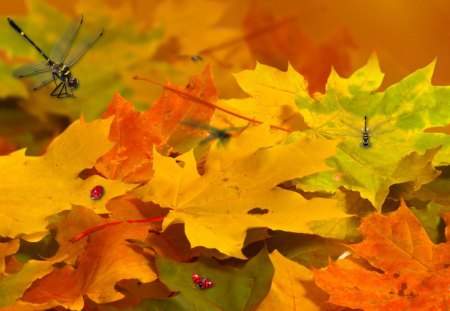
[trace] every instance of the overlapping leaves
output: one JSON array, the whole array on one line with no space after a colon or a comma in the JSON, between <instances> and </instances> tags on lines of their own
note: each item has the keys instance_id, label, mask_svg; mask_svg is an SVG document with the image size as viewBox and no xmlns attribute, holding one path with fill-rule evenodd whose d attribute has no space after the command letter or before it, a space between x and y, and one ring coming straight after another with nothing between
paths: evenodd
<instances>
[{"instance_id":1,"label":"overlapping leaves","mask_svg":"<svg viewBox=\"0 0 450 311\"><path fill-rule=\"evenodd\" d=\"M312 134L325 138L342 137L343 141L338 147L338 154L329 162L339 173L339 181L334 183L336 188L341 185L348 189L360 192L362 197L367 198L377 209L381 208L391 185L399 183L413 182L415 189L433 180L437 175L431 164L444 165L448 163L449 136L442 133L423 133L426 128L446 125L448 121L446 100L450 91L449 87L436 87L431 85L431 77L433 70L433 64L417 71L398 83L390 87L384 92L376 92L383 79L376 58L372 57L366 66L360 69L349 78L341 78L333 71L329 77L326 94L315 98L301 96L297 97L297 104ZM372 147L361 149L362 131L358 128L364 128L364 115L369 119L369 139ZM307 180L306 185L311 190L321 190L320 185L315 187ZM322 175L313 180L329 179L330 175ZM370 132L371 126L378 129L380 133ZM437 149L432 149L441 146L441 150L437 153Z\"/></svg>"},{"instance_id":2,"label":"overlapping leaves","mask_svg":"<svg viewBox=\"0 0 450 311\"><path fill-rule=\"evenodd\" d=\"M326 94L309 96L304 79L290 67L286 74L263 65L235 76L251 98L216 102L217 92L209 67L191 79L186 87L166 85L160 100L148 111L137 112L131 102L116 94L103 118L114 118L90 122L77 121L53 141L43 157L26 157L22 151L0 158L3 198L0 202L3 224L0 228L2 269L0 288L6 293L0 300L1 307L26 310L60 306L79 310L89 305L114 309L138 308L213 309L270 309L280 304L290 309L303 304L314 311L326 304L326 295L313 282L331 295L328 306L338 305L365 309L442 307L449 303L448 290L448 243L432 244L426 232L436 240L443 241L443 232L439 225L448 201L441 198L447 183L444 165L448 150L448 136L443 133L425 133L424 129L448 123L443 110L448 87L433 87L429 82L432 67L421 69L384 92L375 92L383 78L373 57L366 66L347 79L331 74ZM225 146L212 139L202 150L202 158L195 159L193 147L207 135L207 131L181 123L189 118L205 124L245 126L233 134ZM357 220L348 214L367 214L384 206L395 209L397 200L409 190L407 197L426 230L403 203L398 211L386 217L377 213L362 220L361 230L364 240L359 245L348 244L359 238L355 231ZM360 148L362 133L351 128L365 117L386 131L370 135L371 148ZM48 246L49 258L29 253L20 238L36 243L44 236L55 239L53 246ZM328 255L334 259L348 248L362 258L331 263L323 271L310 268L327 266ZM200 290L191 280L194 271L216 283L211 289ZM89 198L89 190L98 183L105 187L105 195L97 202ZM165 217L163 224L147 224L145 220L156 216ZM222 299L232 287L237 299ZM352 294L365 297L364 301L349 299L348 288ZM151 295L141 288L154 290Z\"/></svg>"},{"instance_id":3,"label":"overlapping leaves","mask_svg":"<svg viewBox=\"0 0 450 311\"><path fill-rule=\"evenodd\" d=\"M109 130L110 120L98 121L82 124L79 120L73 124L61 135L54 140L43 157L25 157L23 149L7 156L0 157L0 164L2 168L0 175L0 190L3 194L0 203L0 221L2 225L0 229L0 236L13 238L25 235L32 240L38 240L46 234L47 218L62 211L71 209L71 205L78 205L91 206L98 213L106 213L105 201L131 190L135 186L117 181L107 180L99 176L92 176L84 180L78 176L85 169L92 167L97 159L112 147L106 136ZM90 190L99 183L108 189L104 200L92 203L89 197Z\"/></svg>"},{"instance_id":4,"label":"overlapping leaves","mask_svg":"<svg viewBox=\"0 0 450 311\"><path fill-rule=\"evenodd\" d=\"M232 163L229 158L223 156L221 149L215 147L210 151L203 176L198 175L194 158L190 152L176 159L155 155L154 163L155 177L144 186L135 190L135 195L145 201L151 201L165 207L169 207L173 209L166 218L164 227L174 221L184 221L187 236L192 246L204 246L210 248L216 248L223 253L236 257L242 257L241 250L247 227L268 227L273 229L297 232L311 232L307 225L309 221L345 217L345 213L338 209L335 201L322 199L307 200L297 193L279 188L278 184L296 177L326 169L323 161L334 153L335 142L329 141L325 143L305 137L290 144L272 146L261 149L271 138L267 127L261 126L246 130L242 135L229 143L232 150L234 144L243 145L242 141L246 141L249 151L248 155L236 158ZM314 155L305 150L318 150ZM295 164L291 166L281 165L284 162ZM176 163L182 160L182 166ZM301 163L308 163L307 167Z\"/></svg>"},{"instance_id":5,"label":"overlapping leaves","mask_svg":"<svg viewBox=\"0 0 450 311\"><path fill-rule=\"evenodd\" d=\"M356 255L366 259L372 267L359 266L346 259L331 264L326 269L314 271L316 283L331 295L330 302L353 308L360 308L364 310L400 310L404 309L415 310L446 310L450 304L450 294L449 290L450 272L448 263L450 259L449 235L447 231L446 238L447 242L436 245L432 243L419 222L403 202L397 211L388 216L376 214L364 219L360 229L364 237L364 242L350 246ZM445 217L448 227L448 212Z\"/></svg>"}]
</instances>

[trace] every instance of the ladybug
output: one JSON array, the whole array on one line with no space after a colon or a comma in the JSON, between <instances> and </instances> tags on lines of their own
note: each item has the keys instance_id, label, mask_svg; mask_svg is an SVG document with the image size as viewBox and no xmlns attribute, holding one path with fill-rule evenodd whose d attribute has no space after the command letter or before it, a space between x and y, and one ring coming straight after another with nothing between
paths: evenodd
<instances>
[{"instance_id":1,"label":"ladybug","mask_svg":"<svg viewBox=\"0 0 450 311\"><path fill-rule=\"evenodd\" d=\"M214 283L213 282L208 280L207 278L203 278L200 284L198 284L198 287L201 289L205 289L210 288L214 286Z\"/></svg>"},{"instance_id":2,"label":"ladybug","mask_svg":"<svg viewBox=\"0 0 450 311\"><path fill-rule=\"evenodd\" d=\"M193 273L192 275L192 279L195 284L198 285L202 282L202 279L200 275L196 273Z\"/></svg>"},{"instance_id":3,"label":"ladybug","mask_svg":"<svg viewBox=\"0 0 450 311\"><path fill-rule=\"evenodd\" d=\"M90 196L92 200L99 200L104 194L104 188L102 186L98 185L93 188L92 188L90 192Z\"/></svg>"}]
</instances>

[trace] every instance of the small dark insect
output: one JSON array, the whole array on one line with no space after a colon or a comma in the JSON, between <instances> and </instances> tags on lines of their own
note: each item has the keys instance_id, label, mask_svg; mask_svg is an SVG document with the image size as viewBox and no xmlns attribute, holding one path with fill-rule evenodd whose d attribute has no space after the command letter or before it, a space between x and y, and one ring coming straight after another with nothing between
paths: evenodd
<instances>
[{"instance_id":1,"label":"small dark insect","mask_svg":"<svg viewBox=\"0 0 450 311\"><path fill-rule=\"evenodd\" d=\"M197 285L201 284L202 280L201 276L199 274L195 273L192 274L192 279L195 284Z\"/></svg>"},{"instance_id":2,"label":"small dark insect","mask_svg":"<svg viewBox=\"0 0 450 311\"><path fill-rule=\"evenodd\" d=\"M361 133L362 135L362 140L360 146L364 148L368 148L372 146L369 139L370 137L379 135L388 132L392 131L392 129L387 129L383 131L379 132L375 131L381 126L390 121L391 120L387 120L376 124L371 130L368 126L368 120L367 116L364 116L364 128L359 129L346 121L340 120L342 123L355 130Z\"/></svg>"},{"instance_id":3,"label":"small dark insect","mask_svg":"<svg viewBox=\"0 0 450 311\"><path fill-rule=\"evenodd\" d=\"M203 60L203 58L199 55L192 55L191 57L191 61L195 63L202 62Z\"/></svg>"},{"instance_id":4,"label":"small dark insect","mask_svg":"<svg viewBox=\"0 0 450 311\"><path fill-rule=\"evenodd\" d=\"M208 136L200 142L201 145L209 142L217 138L222 145L226 145L232 136L231 131L241 131L247 127L236 127L221 129L216 128L212 126L198 122L197 121L188 119L181 122L182 124L187 125L194 128L202 129L209 132Z\"/></svg>"},{"instance_id":5,"label":"small dark insect","mask_svg":"<svg viewBox=\"0 0 450 311\"><path fill-rule=\"evenodd\" d=\"M200 284L198 284L198 287L201 289L205 289L210 288L214 286L214 283L213 282L208 280L207 278L203 278Z\"/></svg>"},{"instance_id":6,"label":"small dark insect","mask_svg":"<svg viewBox=\"0 0 450 311\"><path fill-rule=\"evenodd\" d=\"M61 37L54 47L49 57L37 46L11 18L7 18L8 24L37 50L45 60L45 62L38 62L30 64L26 64L13 71L13 76L18 78L31 76L35 76L36 84L33 90L36 90L53 81L55 83L55 87L50 96L56 96L57 98L74 97L73 90L79 88L79 80L73 76L70 68L76 64L89 49L103 34L103 29L100 33L89 38L72 53L67 57L70 48L83 22L82 15L77 22L69 26L63 33Z\"/></svg>"},{"instance_id":7,"label":"small dark insect","mask_svg":"<svg viewBox=\"0 0 450 311\"><path fill-rule=\"evenodd\" d=\"M90 196L92 200L98 200L103 196L104 192L104 188L102 186L98 185L91 189Z\"/></svg>"}]
</instances>

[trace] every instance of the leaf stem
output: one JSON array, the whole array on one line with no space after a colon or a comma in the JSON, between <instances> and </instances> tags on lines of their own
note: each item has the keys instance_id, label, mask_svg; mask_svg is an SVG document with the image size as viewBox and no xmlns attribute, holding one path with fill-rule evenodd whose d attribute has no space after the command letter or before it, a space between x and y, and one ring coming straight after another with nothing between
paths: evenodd
<instances>
[{"instance_id":1,"label":"leaf stem","mask_svg":"<svg viewBox=\"0 0 450 311\"><path fill-rule=\"evenodd\" d=\"M78 234L77 234L70 239L71 242L75 242L92 233L106 227L117 225L117 224L125 222L130 223L147 223L160 221L164 219L164 215L159 217L144 219L133 220L119 221L115 221L107 223L92 227Z\"/></svg>"},{"instance_id":2,"label":"leaf stem","mask_svg":"<svg viewBox=\"0 0 450 311\"><path fill-rule=\"evenodd\" d=\"M163 88L184 98L198 103L213 109L219 110L231 115L250 122L253 123L260 124L264 123L262 121L254 119L244 116L232 111L194 96L176 89L172 87L153 80L135 75L133 78L135 80L140 80L144 81L163 87ZM289 133L292 132L291 130L275 125L270 124L270 128L275 129L281 130Z\"/></svg>"}]
</instances>

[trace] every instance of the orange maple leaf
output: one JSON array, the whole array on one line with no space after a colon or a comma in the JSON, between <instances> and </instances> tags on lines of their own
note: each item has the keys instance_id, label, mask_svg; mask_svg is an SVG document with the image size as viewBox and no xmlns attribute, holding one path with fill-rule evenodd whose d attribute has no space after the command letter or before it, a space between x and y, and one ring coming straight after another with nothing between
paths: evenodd
<instances>
[{"instance_id":1,"label":"orange maple leaf","mask_svg":"<svg viewBox=\"0 0 450 311\"><path fill-rule=\"evenodd\" d=\"M202 137L201 131L187 131L185 126L180 126L180 121L193 119L199 122L208 124L215 110L213 105L209 106L201 105L190 98L196 98L206 102L214 104L218 98L218 93L213 79L211 66L207 65L201 74L191 76L188 83L185 87L171 86L167 84L172 89L178 91L177 93L164 88L163 93L156 103L152 106L151 112L155 115L161 117L161 132L163 140L159 149L165 154L169 154L170 152L183 153L187 151L193 146L188 143L194 138ZM178 95L183 93L185 96Z\"/></svg>"},{"instance_id":2,"label":"orange maple leaf","mask_svg":"<svg viewBox=\"0 0 450 311\"><path fill-rule=\"evenodd\" d=\"M163 153L188 151L183 145L183 141L190 138L186 133L186 127L180 127L179 123L185 119L194 119L200 122L209 123L209 120L214 112L213 108L200 105L193 101L164 90L161 96L149 110L142 112L136 111L133 104L127 101L116 92L107 110L104 114L103 118L114 116L109 135L109 139L117 144L98 160L95 167L101 174L110 179L121 179L127 182L138 183L147 181L152 177L153 145L159 146ZM171 87L189 95L200 98L209 102L216 102L218 94L213 80L211 66L206 66L205 70L200 74L191 77L186 87L171 86ZM199 130L194 133L187 133L194 137L199 137Z\"/></svg>"},{"instance_id":3,"label":"orange maple leaf","mask_svg":"<svg viewBox=\"0 0 450 311\"><path fill-rule=\"evenodd\" d=\"M156 279L156 274L148 264L149 258L129 247L126 239L144 240L148 234L148 225L122 223L104 230L99 234L91 234L84 247L67 242L68 238L75 232L80 231L79 227L85 227L93 222L100 223L104 221L88 209L83 207L75 207L64 222L64 226L60 226L61 237L58 239L62 245L60 250L56 257L66 254L71 257L67 260L70 264L55 266L51 272L32 283L21 298L21 301L26 303L43 304L53 300L66 308L73 309L80 309L83 304L83 295L87 295L93 302L104 303L120 300L124 295L116 290L115 285L118 281L126 279L138 279L143 282L150 282ZM76 258L76 262L72 261Z\"/></svg>"},{"instance_id":4,"label":"orange maple leaf","mask_svg":"<svg viewBox=\"0 0 450 311\"><path fill-rule=\"evenodd\" d=\"M139 112L134 109L134 105L123 98L116 92L107 110L103 115L104 120L114 114L114 119L111 125L109 135L109 139L117 144L99 159L94 167L108 179L122 179L129 182L139 182L150 178L152 174L152 145L161 141L160 134L149 124L152 124L149 119L148 112Z\"/></svg>"},{"instance_id":5,"label":"orange maple leaf","mask_svg":"<svg viewBox=\"0 0 450 311\"><path fill-rule=\"evenodd\" d=\"M364 237L363 242L349 246L355 253L369 262L372 267L364 267L356 265L349 259L344 259L330 265L324 269L314 269L316 284L330 294L330 302L338 305L366 310L450 310L450 235L448 231L450 224L450 214L446 218L447 228L446 237L448 242L436 245L432 243L423 227L402 201L399 209L388 216L383 216L378 213L363 219L360 229Z\"/></svg>"}]
</instances>

